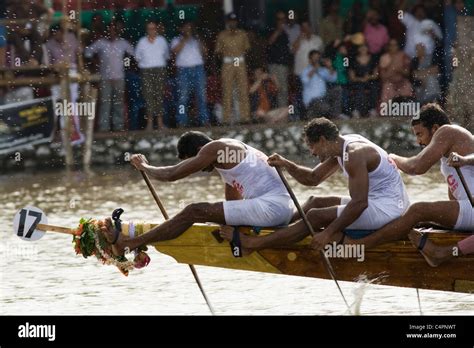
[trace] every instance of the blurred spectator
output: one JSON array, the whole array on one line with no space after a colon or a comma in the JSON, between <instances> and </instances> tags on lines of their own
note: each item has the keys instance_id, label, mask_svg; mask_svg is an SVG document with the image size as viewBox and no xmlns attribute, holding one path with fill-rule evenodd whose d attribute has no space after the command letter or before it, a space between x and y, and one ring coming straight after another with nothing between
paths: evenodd
<instances>
[{"instance_id":1,"label":"blurred spectator","mask_svg":"<svg viewBox=\"0 0 474 348\"><path fill-rule=\"evenodd\" d=\"M208 69L207 82L207 86L206 90L208 110L210 116L211 124L216 125L222 123L222 107L221 84L220 73L219 68L215 62L215 60L210 60Z\"/></svg>"},{"instance_id":2,"label":"blurred spectator","mask_svg":"<svg viewBox=\"0 0 474 348\"><path fill-rule=\"evenodd\" d=\"M42 46L43 42L43 38L38 29L38 23L33 21L22 24L12 24L7 27L7 39L8 43L12 44L15 52L13 56L20 58L21 64L38 65L42 63L43 55L43 51ZM47 13L47 9L39 3L21 2L12 1L7 4L7 18L14 19L37 19L44 14Z\"/></svg>"},{"instance_id":3,"label":"blurred spectator","mask_svg":"<svg viewBox=\"0 0 474 348\"><path fill-rule=\"evenodd\" d=\"M7 33L6 26L2 24L0 24L0 67L2 67L6 66L6 51L7 37ZM6 5L3 1L1 2L0 3L0 20L4 20L6 17Z\"/></svg>"},{"instance_id":4,"label":"blurred spectator","mask_svg":"<svg viewBox=\"0 0 474 348\"><path fill-rule=\"evenodd\" d=\"M416 57L413 59L412 64L415 92L417 101L423 105L424 104L430 102L438 102L440 97L440 88L438 80L438 74L439 70L437 65L432 64L433 59L432 55L429 55L424 45L420 43L416 47Z\"/></svg>"},{"instance_id":5,"label":"blurred spectator","mask_svg":"<svg viewBox=\"0 0 474 348\"><path fill-rule=\"evenodd\" d=\"M336 51L333 62L333 65L337 73L337 79L335 84L339 86L341 90L341 114L339 115L341 119L346 119L350 117L346 115L349 113L349 97L348 80L347 69L349 61L348 55L348 51L345 43L340 40L336 40L333 45L333 47Z\"/></svg>"},{"instance_id":6,"label":"blurred spectator","mask_svg":"<svg viewBox=\"0 0 474 348\"><path fill-rule=\"evenodd\" d=\"M68 71L71 76L77 74L77 66L78 58L81 53L79 42L73 33L60 27L60 25L53 25L50 29L50 37L45 45L47 50L49 63L57 65L64 65L68 67ZM82 143L84 139L83 135L80 131L80 124L79 115L74 114L72 119L74 128L72 143L73 145ZM71 83L69 86L70 95L66 97L67 101L74 103L79 99L79 83ZM54 104L55 103L63 98L61 86L62 85L59 84L51 86L51 92ZM64 117L59 117L61 128L64 124Z\"/></svg>"},{"instance_id":7,"label":"blurred spectator","mask_svg":"<svg viewBox=\"0 0 474 348\"><path fill-rule=\"evenodd\" d=\"M378 97L378 85L376 81L378 77L376 60L369 52L367 45L364 44L358 47L356 56L351 61L349 69L349 75L351 83L350 87L352 92L352 101L353 117L368 116L366 115L375 116L375 109Z\"/></svg>"},{"instance_id":8,"label":"blurred spectator","mask_svg":"<svg viewBox=\"0 0 474 348\"><path fill-rule=\"evenodd\" d=\"M189 122L186 110L191 96L196 93L198 107L199 125L209 125L209 116L206 101L206 73L204 67L204 58L207 54L206 48L202 42L193 35L193 26L191 22L184 22L181 27L181 35L173 39L171 43L172 53L176 56L178 99L178 105L176 111L176 118L177 126L187 126Z\"/></svg>"},{"instance_id":9,"label":"blurred spectator","mask_svg":"<svg viewBox=\"0 0 474 348\"><path fill-rule=\"evenodd\" d=\"M297 23L298 17L296 12L293 12L291 16L288 17L287 22L285 25L285 32L287 33L289 41L289 46L290 50L292 48L294 43L298 38L301 32L301 26ZM286 12L285 15L286 17Z\"/></svg>"},{"instance_id":10,"label":"blurred spectator","mask_svg":"<svg viewBox=\"0 0 474 348\"><path fill-rule=\"evenodd\" d=\"M443 12L444 36L444 53L445 51L444 60L445 70L447 82L451 81L453 68L452 64L453 54L453 48L456 41L457 35L457 16L464 16L468 14L465 4L463 0L445 0L444 13Z\"/></svg>"},{"instance_id":11,"label":"blurred spectator","mask_svg":"<svg viewBox=\"0 0 474 348\"><path fill-rule=\"evenodd\" d=\"M310 63L303 71L301 74L301 79L303 86L303 101L306 107L307 117L312 118L324 116L329 117L337 116L332 111L333 106L328 99L327 94L327 82L335 82L337 79L337 72L333 69L331 61L327 59L321 60L321 53L316 50L312 50L308 55Z\"/></svg>"},{"instance_id":12,"label":"blurred spectator","mask_svg":"<svg viewBox=\"0 0 474 348\"><path fill-rule=\"evenodd\" d=\"M421 22L420 27L420 31L414 36L415 50L415 57L416 55L416 46L421 43L425 48L426 54L432 57L436 49L437 44L442 36L436 36L441 33L440 29L437 24L433 21L429 19L426 19Z\"/></svg>"},{"instance_id":13,"label":"blurred spectator","mask_svg":"<svg viewBox=\"0 0 474 348\"><path fill-rule=\"evenodd\" d=\"M313 33L310 23L306 20L301 23L301 34L295 42L293 46L294 60L295 60L294 73L299 76L308 65L309 63L309 53L314 50L321 52L323 48L323 42L321 38Z\"/></svg>"},{"instance_id":14,"label":"blurred spectator","mask_svg":"<svg viewBox=\"0 0 474 348\"><path fill-rule=\"evenodd\" d=\"M395 39L391 39L388 46L387 53L383 54L380 60L379 66L379 70L381 85L381 102L386 103L391 99L398 97L410 97L413 95L412 86L409 79L410 73L410 59L400 48L398 43Z\"/></svg>"},{"instance_id":15,"label":"blurred spectator","mask_svg":"<svg viewBox=\"0 0 474 348\"><path fill-rule=\"evenodd\" d=\"M248 39L250 43L251 47L246 54L246 65L248 70L252 71L259 67L267 65L267 39L264 35L260 35L257 28L255 26L251 26L247 31Z\"/></svg>"},{"instance_id":16,"label":"blurred spectator","mask_svg":"<svg viewBox=\"0 0 474 348\"><path fill-rule=\"evenodd\" d=\"M347 14L346 18L343 24L344 35L354 34L363 31L364 16L364 12L363 10L361 1L355 0L353 3L351 8Z\"/></svg>"},{"instance_id":17,"label":"blurred spectator","mask_svg":"<svg viewBox=\"0 0 474 348\"><path fill-rule=\"evenodd\" d=\"M339 9L338 4L333 2L329 6L328 11L328 15L322 19L320 26L320 33L322 41L326 44L328 44L342 38L343 34L343 22L342 18L338 15Z\"/></svg>"},{"instance_id":18,"label":"blurred spectator","mask_svg":"<svg viewBox=\"0 0 474 348\"><path fill-rule=\"evenodd\" d=\"M170 54L168 44L165 38L158 33L158 27L157 23L153 21L149 21L146 26L146 30L147 34L139 40L135 49L135 55L141 75L143 96L145 100L147 112L147 123L146 130L151 131L153 128L154 118L156 115L158 129L164 128L163 117L163 100L166 86L167 76L167 62Z\"/></svg>"},{"instance_id":19,"label":"blurred spectator","mask_svg":"<svg viewBox=\"0 0 474 348\"><path fill-rule=\"evenodd\" d=\"M139 70L137 63L135 59L131 59L131 63L130 66L127 66L125 72L125 78L126 92L128 110L129 130L137 130L142 129L143 117L142 109L146 109L146 105L145 101L143 97L142 86L142 82L140 77Z\"/></svg>"},{"instance_id":20,"label":"blurred spectator","mask_svg":"<svg viewBox=\"0 0 474 348\"><path fill-rule=\"evenodd\" d=\"M279 123L277 122L287 121L288 117L288 106L277 107L277 98L279 85L275 76L267 73L264 68L257 68L254 72L253 81L254 81L250 89L251 105L252 105L251 109L255 119L270 124Z\"/></svg>"},{"instance_id":21,"label":"blurred spectator","mask_svg":"<svg viewBox=\"0 0 474 348\"><path fill-rule=\"evenodd\" d=\"M406 29L404 25L399 18L399 12L394 7L388 6L383 6L381 13L383 13L386 20L387 30L388 28L389 37L396 39L398 43L405 44L405 35Z\"/></svg>"},{"instance_id":22,"label":"blurred spectator","mask_svg":"<svg viewBox=\"0 0 474 348\"><path fill-rule=\"evenodd\" d=\"M103 17L100 13L96 13L92 15L89 33L87 36L85 41L87 46L91 45L94 42L98 40L104 36L105 30L105 26Z\"/></svg>"},{"instance_id":23,"label":"blurred spectator","mask_svg":"<svg viewBox=\"0 0 474 348\"><path fill-rule=\"evenodd\" d=\"M366 23L364 28L364 32L365 40L367 44L370 54L374 55L377 62L383 49L389 41L390 37L389 37L387 28L382 24L380 22L380 14L375 10L371 9L367 12L366 19Z\"/></svg>"},{"instance_id":24,"label":"blurred spectator","mask_svg":"<svg viewBox=\"0 0 474 348\"><path fill-rule=\"evenodd\" d=\"M278 84L278 107L286 107L288 104L288 82L289 66L291 59L291 53L289 47L289 41L288 36L285 31L286 14L283 10L276 13L276 26L269 38L268 51L269 72L276 77Z\"/></svg>"},{"instance_id":25,"label":"blurred spectator","mask_svg":"<svg viewBox=\"0 0 474 348\"><path fill-rule=\"evenodd\" d=\"M50 37L45 44L48 54L50 64L65 65L69 66L71 68L77 68L78 57L81 53L79 43L75 35L70 31L61 29L60 24L51 26L50 31Z\"/></svg>"},{"instance_id":26,"label":"blurred spectator","mask_svg":"<svg viewBox=\"0 0 474 348\"><path fill-rule=\"evenodd\" d=\"M85 48L85 56L91 58L94 54L98 54L100 62L100 73L101 79L99 87L100 95L100 103L99 131L108 131L112 129L117 131L124 130L124 114L123 109L124 83L124 57L126 53L133 57L134 52L131 44L124 39L118 37L116 27L112 21L107 28L107 36L96 41L91 45ZM111 120L113 124L113 129L110 124Z\"/></svg>"},{"instance_id":27,"label":"blurred spectator","mask_svg":"<svg viewBox=\"0 0 474 348\"><path fill-rule=\"evenodd\" d=\"M420 35L425 35L424 31L428 30L433 32L433 33L438 39L442 39L442 34L440 28L432 21L426 21L426 11L424 6L418 3L413 9L413 14L407 11L403 11L403 16L400 21L405 25L406 29L406 42L404 51L410 58L414 58L416 55L416 45ZM433 51L435 45L434 40L430 37L426 37L426 41L434 41L432 42L427 42L426 45L428 50L432 50L427 47L433 47Z\"/></svg>"},{"instance_id":28,"label":"blurred spectator","mask_svg":"<svg viewBox=\"0 0 474 348\"><path fill-rule=\"evenodd\" d=\"M248 91L248 86L247 71L245 59L245 53L249 50L250 46L247 34L244 30L238 29L238 20L235 13L230 13L227 17L227 28L219 33L217 38L215 51L222 59L222 70L221 74L222 78L223 98L223 123L229 123L231 120L233 88L235 82L238 95L238 102L241 122L250 122L250 109Z\"/></svg>"}]
</instances>

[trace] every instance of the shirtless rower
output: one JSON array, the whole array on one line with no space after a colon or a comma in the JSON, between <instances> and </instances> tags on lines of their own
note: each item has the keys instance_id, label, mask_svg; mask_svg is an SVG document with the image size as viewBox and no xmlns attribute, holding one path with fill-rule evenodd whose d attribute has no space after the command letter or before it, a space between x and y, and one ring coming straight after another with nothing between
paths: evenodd
<instances>
[{"instance_id":1,"label":"shirtless rower","mask_svg":"<svg viewBox=\"0 0 474 348\"><path fill-rule=\"evenodd\" d=\"M360 135L349 135L341 136L336 125L326 118L315 118L304 127L303 134L306 144L313 155L319 157L321 163L312 169L297 164L277 154L271 155L268 161L269 165L283 167L300 183L307 186L318 186L333 174L340 168L348 179L350 197L312 197L302 206L315 231L325 229L314 235L311 244L313 249L322 249L329 243L343 241L345 234L344 230L375 230L400 217L410 204L403 182L396 166L383 149ZM290 245L304 239L310 233L303 221L299 220L288 227L262 237L254 237L240 234L242 248L253 250ZM227 228L222 228L221 235L224 239L232 240L234 234ZM296 213L295 220L300 217Z\"/></svg>"},{"instance_id":2,"label":"shirtless rower","mask_svg":"<svg viewBox=\"0 0 474 348\"><path fill-rule=\"evenodd\" d=\"M190 131L182 135L177 144L178 156L182 161L173 166L157 167L151 166L143 155L139 154L132 155L131 164L151 177L161 181L173 181L184 178L196 172L217 170L225 184L225 195L226 201L214 203L201 202L188 205L174 217L155 227L148 232L135 238L129 238L114 231L111 220L107 219L101 229L109 242L117 240L113 245L114 254L122 255L126 247L130 250L156 242L176 238L184 232L195 223L211 222L237 226L241 225L258 226L275 226L288 224L294 214L294 205L275 169L266 163L268 158L264 153L237 140L224 138L213 140L202 132Z\"/></svg>"},{"instance_id":3,"label":"shirtless rower","mask_svg":"<svg viewBox=\"0 0 474 348\"><path fill-rule=\"evenodd\" d=\"M449 229L473 231L474 227L474 210L469 200L454 166L459 166L472 193L474 189L474 136L463 127L452 125L448 117L439 105L432 103L422 107L419 117L412 120L412 128L419 144L424 148L417 156L407 158L393 154L389 155L396 163L400 170L411 175L420 175L426 173L436 162L441 161L441 172L447 181L449 200L432 202L419 202L412 204L403 216L371 235L358 240L346 239L346 243L365 244L367 249L376 245L405 238L408 234L413 243L418 247L429 264L434 267L458 254L462 255L474 253L474 236L469 237L455 245L444 247L438 246L427 240L428 234L421 235L411 229L420 222L434 222ZM456 157L458 162L454 161Z\"/></svg>"}]
</instances>

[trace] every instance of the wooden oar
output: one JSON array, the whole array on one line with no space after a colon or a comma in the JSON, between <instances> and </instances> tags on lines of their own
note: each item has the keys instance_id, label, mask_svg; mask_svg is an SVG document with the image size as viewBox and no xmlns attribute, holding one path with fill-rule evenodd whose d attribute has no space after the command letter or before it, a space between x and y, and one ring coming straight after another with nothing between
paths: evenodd
<instances>
[{"instance_id":1,"label":"wooden oar","mask_svg":"<svg viewBox=\"0 0 474 348\"><path fill-rule=\"evenodd\" d=\"M314 237L315 232L304 211L301 207L294 193L284 175L279 167L275 167L283 183L291 197L303 221L310 232ZM327 271L335 282L338 289L348 309L349 313L352 313L349 305L343 293L337 280L335 272L329 260L324 252L320 249L320 254L323 260L323 263Z\"/></svg>"},{"instance_id":2,"label":"wooden oar","mask_svg":"<svg viewBox=\"0 0 474 348\"><path fill-rule=\"evenodd\" d=\"M169 217L160 199L157 194L155 189L152 184L148 176L144 171L140 171L140 172L148 187L163 216L164 216L165 220L169 220ZM215 315L213 308L206 294L194 265L188 264L190 268L196 282L205 300L212 315Z\"/></svg>"},{"instance_id":3,"label":"wooden oar","mask_svg":"<svg viewBox=\"0 0 474 348\"><path fill-rule=\"evenodd\" d=\"M36 227L36 229L46 232L49 231L67 234L74 234L74 230L71 228L46 224L38 224Z\"/></svg>"},{"instance_id":4,"label":"wooden oar","mask_svg":"<svg viewBox=\"0 0 474 348\"><path fill-rule=\"evenodd\" d=\"M474 207L474 200L471 193L469 188L461 171L459 167L454 167L459 177L470 202L472 207Z\"/></svg>"}]
</instances>

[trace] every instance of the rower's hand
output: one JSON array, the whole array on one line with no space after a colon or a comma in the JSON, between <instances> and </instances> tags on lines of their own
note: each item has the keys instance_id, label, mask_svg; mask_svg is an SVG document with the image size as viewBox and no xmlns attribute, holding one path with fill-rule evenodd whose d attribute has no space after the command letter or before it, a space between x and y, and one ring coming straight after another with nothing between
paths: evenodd
<instances>
[{"instance_id":1,"label":"rower's hand","mask_svg":"<svg viewBox=\"0 0 474 348\"><path fill-rule=\"evenodd\" d=\"M322 232L318 233L314 235L310 244L310 248L316 250L316 251L321 250L323 250L328 243L329 245L329 243L331 239L328 233Z\"/></svg>"},{"instance_id":2,"label":"rower's hand","mask_svg":"<svg viewBox=\"0 0 474 348\"><path fill-rule=\"evenodd\" d=\"M282 156L276 153L275 153L268 157L267 163L271 166L276 167L286 167L288 164L288 160L286 159Z\"/></svg>"},{"instance_id":3,"label":"rower's hand","mask_svg":"<svg viewBox=\"0 0 474 348\"><path fill-rule=\"evenodd\" d=\"M130 161L131 163L137 170L144 171L147 169L149 163L145 156L141 154L133 154Z\"/></svg>"},{"instance_id":4,"label":"rower's hand","mask_svg":"<svg viewBox=\"0 0 474 348\"><path fill-rule=\"evenodd\" d=\"M451 152L449 156L447 162L448 165L452 167L461 167L467 164L466 162L466 158L463 156L462 156L455 152Z\"/></svg>"}]
</instances>

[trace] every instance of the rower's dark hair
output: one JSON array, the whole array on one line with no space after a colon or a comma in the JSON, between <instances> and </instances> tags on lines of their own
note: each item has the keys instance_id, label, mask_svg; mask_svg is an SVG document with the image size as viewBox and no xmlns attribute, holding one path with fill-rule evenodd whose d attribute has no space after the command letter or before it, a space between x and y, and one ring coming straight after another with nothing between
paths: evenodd
<instances>
[{"instance_id":1,"label":"rower's dark hair","mask_svg":"<svg viewBox=\"0 0 474 348\"><path fill-rule=\"evenodd\" d=\"M321 136L323 136L330 141L334 141L338 138L339 134L339 130L337 126L331 121L324 117L316 118L312 120L304 126L303 132L303 136L311 143L315 143L319 141Z\"/></svg>"},{"instance_id":2,"label":"rower's dark hair","mask_svg":"<svg viewBox=\"0 0 474 348\"><path fill-rule=\"evenodd\" d=\"M184 159L196 156L199 151L201 147L214 140L202 132L196 131L188 131L182 135L179 139L177 144L178 156L179 159Z\"/></svg>"},{"instance_id":3,"label":"rower's dark hair","mask_svg":"<svg viewBox=\"0 0 474 348\"><path fill-rule=\"evenodd\" d=\"M420 124L424 127L431 130L434 125L443 126L441 125L451 124L450 120L446 113L439 104L435 103L428 103L421 108L419 116L412 119L411 125L414 126Z\"/></svg>"}]
</instances>

